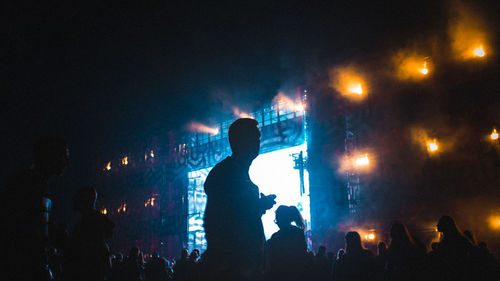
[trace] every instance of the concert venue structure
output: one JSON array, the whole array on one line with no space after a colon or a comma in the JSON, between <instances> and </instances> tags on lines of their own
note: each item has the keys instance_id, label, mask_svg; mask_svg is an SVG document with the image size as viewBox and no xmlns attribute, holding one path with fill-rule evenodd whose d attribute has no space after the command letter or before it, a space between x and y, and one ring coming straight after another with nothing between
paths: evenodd
<instances>
[{"instance_id":1,"label":"concert venue structure","mask_svg":"<svg viewBox=\"0 0 500 281\"><path fill-rule=\"evenodd\" d=\"M435 222L443 213L454 216L466 230L469 226L495 247L497 228L496 215L500 210L482 195L497 194L499 158L498 137L494 138L494 114L481 114L483 108L488 105L488 95L470 97L478 85L488 88L488 83L492 84L494 72L483 71L456 82L455 65L444 66L439 79L451 82L438 88L429 82L410 82L394 87L391 81L378 80L377 88L390 90L370 92L366 82L347 87L362 99L354 101L333 94L329 86L318 86L278 95L253 113L243 114L259 121L262 134L261 153L251 166L250 176L264 194L277 194L277 206L281 204L298 206L306 221L308 246L313 249L322 244L333 250L343 247L343 233L352 230L359 231L367 247L374 247L378 241L387 241L389 223L400 219L428 246L439 238ZM204 180L212 167L231 153L226 135L229 126L239 115L209 126L198 123L189 124L190 133L172 130L143 143L116 159L99 163L98 174L95 181L99 194L99 209L118 223L111 245L114 251L124 251L135 244L148 253L156 251L167 257L177 256L181 248L204 250L206 246L203 227L203 214L206 198L203 189ZM268 239L275 230L273 209L262 217ZM463 112L469 112L475 118L463 118ZM484 223L478 229L478 220Z\"/></svg>"},{"instance_id":2,"label":"concert venue structure","mask_svg":"<svg viewBox=\"0 0 500 281\"><path fill-rule=\"evenodd\" d=\"M164 138L156 137L150 145L139 152L125 154L119 159L106 163L97 178L102 212L110 215L117 223L112 246L123 251L135 243L147 252L159 251L166 256L177 256L181 247L206 249L203 225L203 214L206 202L206 196L203 189L204 180L213 166L231 154L226 132L231 124L236 118L225 121L212 128L202 128L200 132L181 134L172 131ZM324 228L324 219L331 220L326 214L336 215L332 210L335 204L337 212L349 204L352 212L358 195L359 182L355 187L352 182L348 187L343 183L333 187L339 197L332 201L332 194L325 193L322 189L329 185L321 178L322 175L311 170L314 164L308 156L312 152L320 153L321 149L312 150L310 145L315 143L309 123L311 119L308 115L311 107L306 90L299 90L290 98L281 94L269 104L252 113L244 115L259 121L262 136L260 155L253 163L250 170L250 177L259 187L261 193L277 195L277 205L263 216L265 234L268 239L277 229L274 220L274 210L280 205L293 205L298 207L306 222L308 246L312 247L314 230ZM344 149L343 139L345 132L341 130L337 132L342 140L340 148ZM314 202L322 208L310 208ZM351 142L350 149L356 149Z\"/></svg>"},{"instance_id":3,"label":"concert venue structure","mask_svg":"<svg viewBox=\"0 0 500 281\"><path fill-rule=\"evenodd\" d=\"M121 159L107 163L99 176L99 185L102 201L101 212L112 215L116 221L128 219L125 225L118 223L119 227L116 232L115 237L118 249L124 249L132 244L137 244L147 251L158 251L167 256L175 256L181 247L186 247L191 250L195 248L206 250L206 242L204 238L203 217L206 201L206 196L203 189L204 180L212 167L231 153L227 137L227 129L235 119L222 122L215 127L192 133L181 135L171 132L166 142L159 138L149 147L140 153L123 155ZM277 229L274 220L274 211L280 204L298 206L306 222L309 244L311 246L310 182L307 166L308 144L307 91L303 91L294 101L284 96L278 99L247 116L259 121L261 132L261 154L251 165L250 176L264 194L277 194L277 205L263 216L265 234L268 239ZM120 189L121 196L116 196L116 188Z\"/></svg>"}]
</instances>

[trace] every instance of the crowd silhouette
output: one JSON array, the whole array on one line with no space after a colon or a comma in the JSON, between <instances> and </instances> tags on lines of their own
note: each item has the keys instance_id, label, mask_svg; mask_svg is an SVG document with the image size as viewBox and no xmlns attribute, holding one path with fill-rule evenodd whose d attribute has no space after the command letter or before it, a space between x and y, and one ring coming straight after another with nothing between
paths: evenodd
<instances>
[{"instance_id":1,"label":"crowd silhouette","mask_svg":"<svg viewBox=\"0 0 500 281\"><path fill-rule=\"evenodd\" d=\"M205 183L207 204L204 221L208 248L203 254L196 248L189 253L187 249L182 249L179 259L161 257L158 253L144 254L138 247L132 246L127 256L120 253L112 254L106 242L112 235L114 224L109 218L97 211L95 207L97 192L92 186L81 187L73 197L74 207L80 217L75 227L68 232L64 226L54 225L51 220L51 200L48 182L53 177L61 174L68 163L68 148L64 141L58 138L46 138L35 144L35 164L33 168L14 175L0 191L1 207L1 219L5 226L0 232L3 245L0 280L121 281L201 281L205 280L282 281L308 280L315 281L401 281L424 280L448 281L469 280L500 280L500 269L498 261L488 249L486 243L478 241L471 231L461 231L451 216L442 216L437 223L437 229L442 235L442 239L432 244L429 252L401 221L392 223L389 229L390 243L378 242L376 254L364 247L359 233L354 230L345 234L345 248L333 253L321 245L315 253L307 248L304 220L296 206L279 206L275 212L275 222L279 229L269 240L265 240L261 216L275 205L275 195L262 195L247 175L250 165L259 153L260 137L257 120L242 118L232 123L228 133L232 154L212 169ZM26 204L14 204L19 196L23 196Z\"/></svg>"}]
</instances>

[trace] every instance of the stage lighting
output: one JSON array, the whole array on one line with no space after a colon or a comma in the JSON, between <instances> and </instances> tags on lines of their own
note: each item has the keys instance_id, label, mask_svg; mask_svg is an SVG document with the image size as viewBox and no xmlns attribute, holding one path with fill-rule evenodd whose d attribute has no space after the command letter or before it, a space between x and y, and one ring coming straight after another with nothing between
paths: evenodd
<instances>
[{"instance_id":1,"label":"stage lighting","mask_svg":"<svg viewBox=\"0 0 500 281\"><path fill-rule=\"evenodd\" d=\"M352 84L349 88L349 91L351 94L362 95L363 93L362 85L358 83L354 83L356 84Z\"/></svg>"},{"instance_id":2,"label":"stage lighting","mask_svg":"<svg viewBox=\"0 0 500 281\"><path fill-rule=\"evenodd\" d=\"M489 223L491 228L496 230L500 230L500 216L491 216L489 219Z\"/></svg>"},{"instance_id":3,"label":"stage lighting","mask_svg":"<svg viewBox=\"0 0 500 281\"><path fill-rule=\"evenodd\" d=\"M498 140L499 135L498 134L497 130L495 129L493 129L492 133L490 135L490 139L494 141Z\"/></svg>"},{"instance_id":4,"label":"stage lighting","mask_svg":"<svg viewBox=\"0 0 500 281\"><path fill-rule=\"evenodd\" d=\"M424 75L427 75L429 71L427 67L427 62L424 62L422 69L421 67L419 71Z\"/></svg>"},{"instance_id":5,"label":"stage lighting","mask_svg":"<svg viewBox=\"0 0 500 281\"><path fill-rule=\"evenodd\" d=\"M122 160L122 164L124 165L128 165L128 158L126 155Z\"/></svg>"},{"instance_id":6,"label":"stage lighting","mask_svg":"<svg viewBox=\"0 0 500 281\"><path fill-rule=\"evenodd\" d=\"M478 57L484 57L486 54L484 50L482 45L476 48L472 51L473 55L473 56Z\"/></svg>"},{"instance_id":7,"label":"stage lighting","mask_svg":"<svg viewBox=\"0 0 500 281\"><path fill-rule=\"evenodd\" d=\"M109 170L107 171L111 170L111 162L108 162L106 166L106 170Z\"/></svg>"},{"instance_id":8,"label":"stage lighting","mask_svg":"<svg viewBox=\"0 0 500 281\"><path fill-rule=\"evenodd\" d=\"M360 157L355 160L355 165L359 167L360 166L365 166L369 165L369 160L367 154L363 155L365 156Z\"/></svg>"},{"instance_id":9,"label":"stage lighting","mask_svg":"<svg viewBox=\"0 0 500 281\"><path fill-rule=\"evenodd\" d=\"M432 152L436 152L437 151L439 147L436 140L435 139L431 141L430 140L427 144L428 148L428 151L432 153Z\"/></svg>"}]
</instances>

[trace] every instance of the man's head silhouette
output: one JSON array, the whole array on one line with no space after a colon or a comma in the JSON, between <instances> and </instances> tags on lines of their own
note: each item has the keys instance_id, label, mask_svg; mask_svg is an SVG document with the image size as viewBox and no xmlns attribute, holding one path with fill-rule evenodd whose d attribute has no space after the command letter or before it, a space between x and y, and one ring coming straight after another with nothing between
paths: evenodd
<instances>
[{"instance_id":1,"label":"man's head silhouette","mask_svg":"<svg viewBox=\"0 0 500 281\"><path fill-rule=\"evenodd\" d=\"M229 140L233 156L251 161L257 157L259 153L260 147L260 132L258 128L258 123L255 119L247 118L242 118L233 122L229 128L228 133Z\"/></svg>"}]
</instances>

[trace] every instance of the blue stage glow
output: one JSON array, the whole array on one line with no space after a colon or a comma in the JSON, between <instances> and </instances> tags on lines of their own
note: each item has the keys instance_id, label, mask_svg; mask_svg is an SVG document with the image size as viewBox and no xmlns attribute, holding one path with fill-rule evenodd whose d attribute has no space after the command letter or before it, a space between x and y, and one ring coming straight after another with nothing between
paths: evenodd
<instances>
[{"instance_id":1,"label":"blue stage glow","mask_svg":"<svg viewBox=\"0 0 500 281\"><path fill-rule=\"evenodd\" d=\"M292 155L302 151L305 158L307 154L307 145L303 144L298 146L282 149L259 155L251 165L249 174L253 182L259 186L260 192L267 195L272 194L278 195L276 199L277 204L262 217L266 239L270 238L272 234L279 229L274 222L275 216L274 212L279 205L292 205L297 207L300 211L306 223L307 230L311 230L310 216L309 183L309 178L307 170L304 171L304 182L305 192L300 193L300 181L299 170L294 169L294 158ZM189 172L188 177L189 181L188 190L188 249L191 250L197 248L203 251L206 249L205 233L203 227L203 218L206 202L206 196L204 192L203 185L208 174L211 168L207 168Z\"/></svg>"},{"instance_id":2,"label":"blue stage glow","mask_svg":"<svg viewBox=\"0 0 500 281\"><path fill-rule=\"evenodd\" d=\"M310 229L309 179L307 169L304 173L304 181L305 191L301 197L300 190L300 181L299 170L294 169L294 158L291 156L302 151L306 157L307 145L301 145L275 151L259 155L254 161L250 169L250 176L252 180L259 188L260 192L266 195L273 194L277 196L276 200L277 204L270 210L269 209L262 218L266 239L269 239L274 232L278 231L278 226L274 223L275 215L274 213L279 205L289 205L296 206L300 211L306 223L307 228Z\"/></svg>"}]
</instances>

